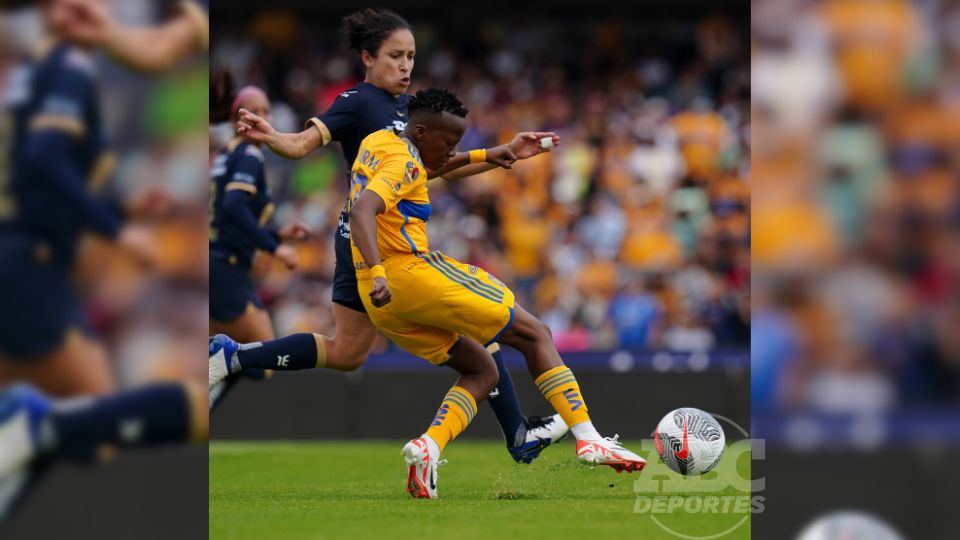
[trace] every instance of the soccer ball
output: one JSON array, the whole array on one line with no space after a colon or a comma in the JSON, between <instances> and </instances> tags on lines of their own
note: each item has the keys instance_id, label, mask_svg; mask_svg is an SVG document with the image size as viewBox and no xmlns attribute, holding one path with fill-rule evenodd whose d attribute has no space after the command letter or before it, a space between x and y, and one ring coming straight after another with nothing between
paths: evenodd
<instances>
[{"instance_id":1,"label":"soccer ball","mask_svg":"<svg viewBox=\"0 0 960 540\"><path fill-rule=\"evenodd\" d=\"M846 511L829 514L817 520L806 528L797 539L799 540L903 540L902 536L887 524L872 516L859 512Z\"/></svg>"},{"instance_id":2,"label":"soccer ball","mask_svg":"<svg viewBox=\"0 0 960 540\"><path fill-rule=\"evenodd\" d=\"M654 434L654 440L657 451L663 462L672 470L683 475L701 475L713 469L718 463L725 448L725 435L720 425L714 417L704 411L693 408L680 408L669 413L660 421Z\"/></svg>"}]
</instances>

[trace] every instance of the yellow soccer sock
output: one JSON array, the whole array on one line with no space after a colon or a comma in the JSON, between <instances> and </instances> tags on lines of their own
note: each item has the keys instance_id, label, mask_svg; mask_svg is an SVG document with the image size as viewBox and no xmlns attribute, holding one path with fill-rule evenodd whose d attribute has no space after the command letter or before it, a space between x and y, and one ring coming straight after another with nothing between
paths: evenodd
<instances>
[{"instance_id":1,"label":"yellow soccer sock","mask_svg":"<svg viewBox=\"0 0 960 540\"><path fill-rule=\"evenodd\" d=\"M445 396L432 423L425 433L435 441L442 452L447 444L464 431L476 413L477 407L476 402L472 395L463 388L458 386L453 386Z\"/></svg>"},{"instance_id":2,"label":"yellow soccer sock","mask_svg":"<svg viewBox=\"0 0 960 540\"><path fill-rule=\"evenodd\" d=\"M551 369L543 373L534 380L544 398L548 400L567 425L571 426L590 421L588 410L578 384L571 370L567 367L562 365Z\"/></svg>"}]
</instances>

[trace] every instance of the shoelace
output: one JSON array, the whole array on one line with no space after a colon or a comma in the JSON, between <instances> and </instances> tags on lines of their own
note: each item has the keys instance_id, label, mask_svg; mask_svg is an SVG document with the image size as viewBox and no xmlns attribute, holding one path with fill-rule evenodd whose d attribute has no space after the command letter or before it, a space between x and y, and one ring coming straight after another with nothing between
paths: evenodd
<instances>
[{"instance_id":1,"label":"shoelace","mask_svg":"<svg viewBox=\"0 0 960 540\"><path fill-rule=\"evenodd\" d=\"M610 442L613 449L624 450L626 449L619 443L619 434L616 434L612 437L605 437L604 440Z\"/></svg>"}]
</instances>

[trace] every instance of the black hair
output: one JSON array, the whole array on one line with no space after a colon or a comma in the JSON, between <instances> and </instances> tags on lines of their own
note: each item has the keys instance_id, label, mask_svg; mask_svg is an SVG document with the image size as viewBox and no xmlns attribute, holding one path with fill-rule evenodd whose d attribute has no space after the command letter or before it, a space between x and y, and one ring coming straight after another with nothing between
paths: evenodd
<instances>
[{"instance_id":1,"label":"black hair","mask_svg":"<svg viewBox=\"0 0 960 540\"><path fill-rule=\"evenodd\" d=\"M210 74L209 91L209 122L212 124L223 122L230 120L231 114L231 106L236 94L235 82L229 70L221 67L218 67L211 70Z\"/></svg>"},{"instance_id":2,"label":"black hair","mask_svg":"<svg viewBox=\"0 0 960 540\"><path fill-rule=\"evenodd\" d=\"M418 111L430 111L437 114L445 112L464 118L468 114L468 110L455 94L443 88L431 87L418 91L415 95L409 99L408 106L408 113L409 117L413 117Z\"/></svg>"},{"instance_id":3,"label":"black hair","mask_svg":"<svg viewBox=\"0 0 960 540\"><path fill-rule=\"evenodd\" d=\"M361 52L366 49L370 54L375 56L380 47L390 34L399 29L406 29L412 31L411 25L402 17L393 11L382 8L368 8L343 17L341 25L341 33L348 48Z\"/></svg>"}]
</instances>

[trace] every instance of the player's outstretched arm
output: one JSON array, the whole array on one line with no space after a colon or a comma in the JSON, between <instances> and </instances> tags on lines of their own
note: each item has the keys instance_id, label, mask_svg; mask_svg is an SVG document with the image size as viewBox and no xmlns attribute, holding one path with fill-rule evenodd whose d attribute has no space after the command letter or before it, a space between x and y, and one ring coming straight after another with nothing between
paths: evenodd
<instances>
[{"instance_id":1,"label":"player's outstretched arm","mask_svg":"<svg viewBox=\"0 0 960 540\"><path fill-rule=\"evenodd\" d=\"M486 150L486 163L470 163L469 152L459 152L440 170L429 174L430 178L441 176L449 181L485 172L498 166L509 169L516 160L526 159L544 152L549 152L552 147L560 144L560 138L555 132L522 132L517 134L509 144L499 146ZM548 137L551 144L545 145L540 142Z\"/></svg>"},{"instance_id":2,"label":"player's outstretched arm","mask_svg":"<svg viewBox=\"0 0 960 540\"><path fill-rule=\"evenodd\" d=\"M112 17L109 3L96 0L73 0L75 20L69 29L72 37L101 46L112 59L133 70L152 73L168 71L190 54L208 48L209 32L207 14L193 1L182 1L176 16L162 25L147 27L125 27Z\"/></svg>"},{"instance_id":3,"label":"player's outstretched arm","mask_svg":"<svg viewBox=\"0 0 960 540\"><path fill-rule=\"evenodd\" d=\"M382 266L377 246L376 225L376 216L386 210L386 202L376 193L366 189L353 206L350 212L351 237L358 249L364 261L374 277L374 284L370 294L371 302L376 307L381 307L389 303L391 299L391 293Z\"/></svg>"},{"instance_id":4,"label":"player's outstretched arm","mask_svg":"<svg viewBox=\"0 0 960 540\"><path fill-rule=\"evenodd\" d=\"M274 153L289 159L301 159L323 145L323 138L321 132L312 126L299 133L281 133L276 130L263 118L245 109L240 108L239 113L239 120L237 124L237 133L250 139L267 145Z\"/></svg>"}]
</instances>

